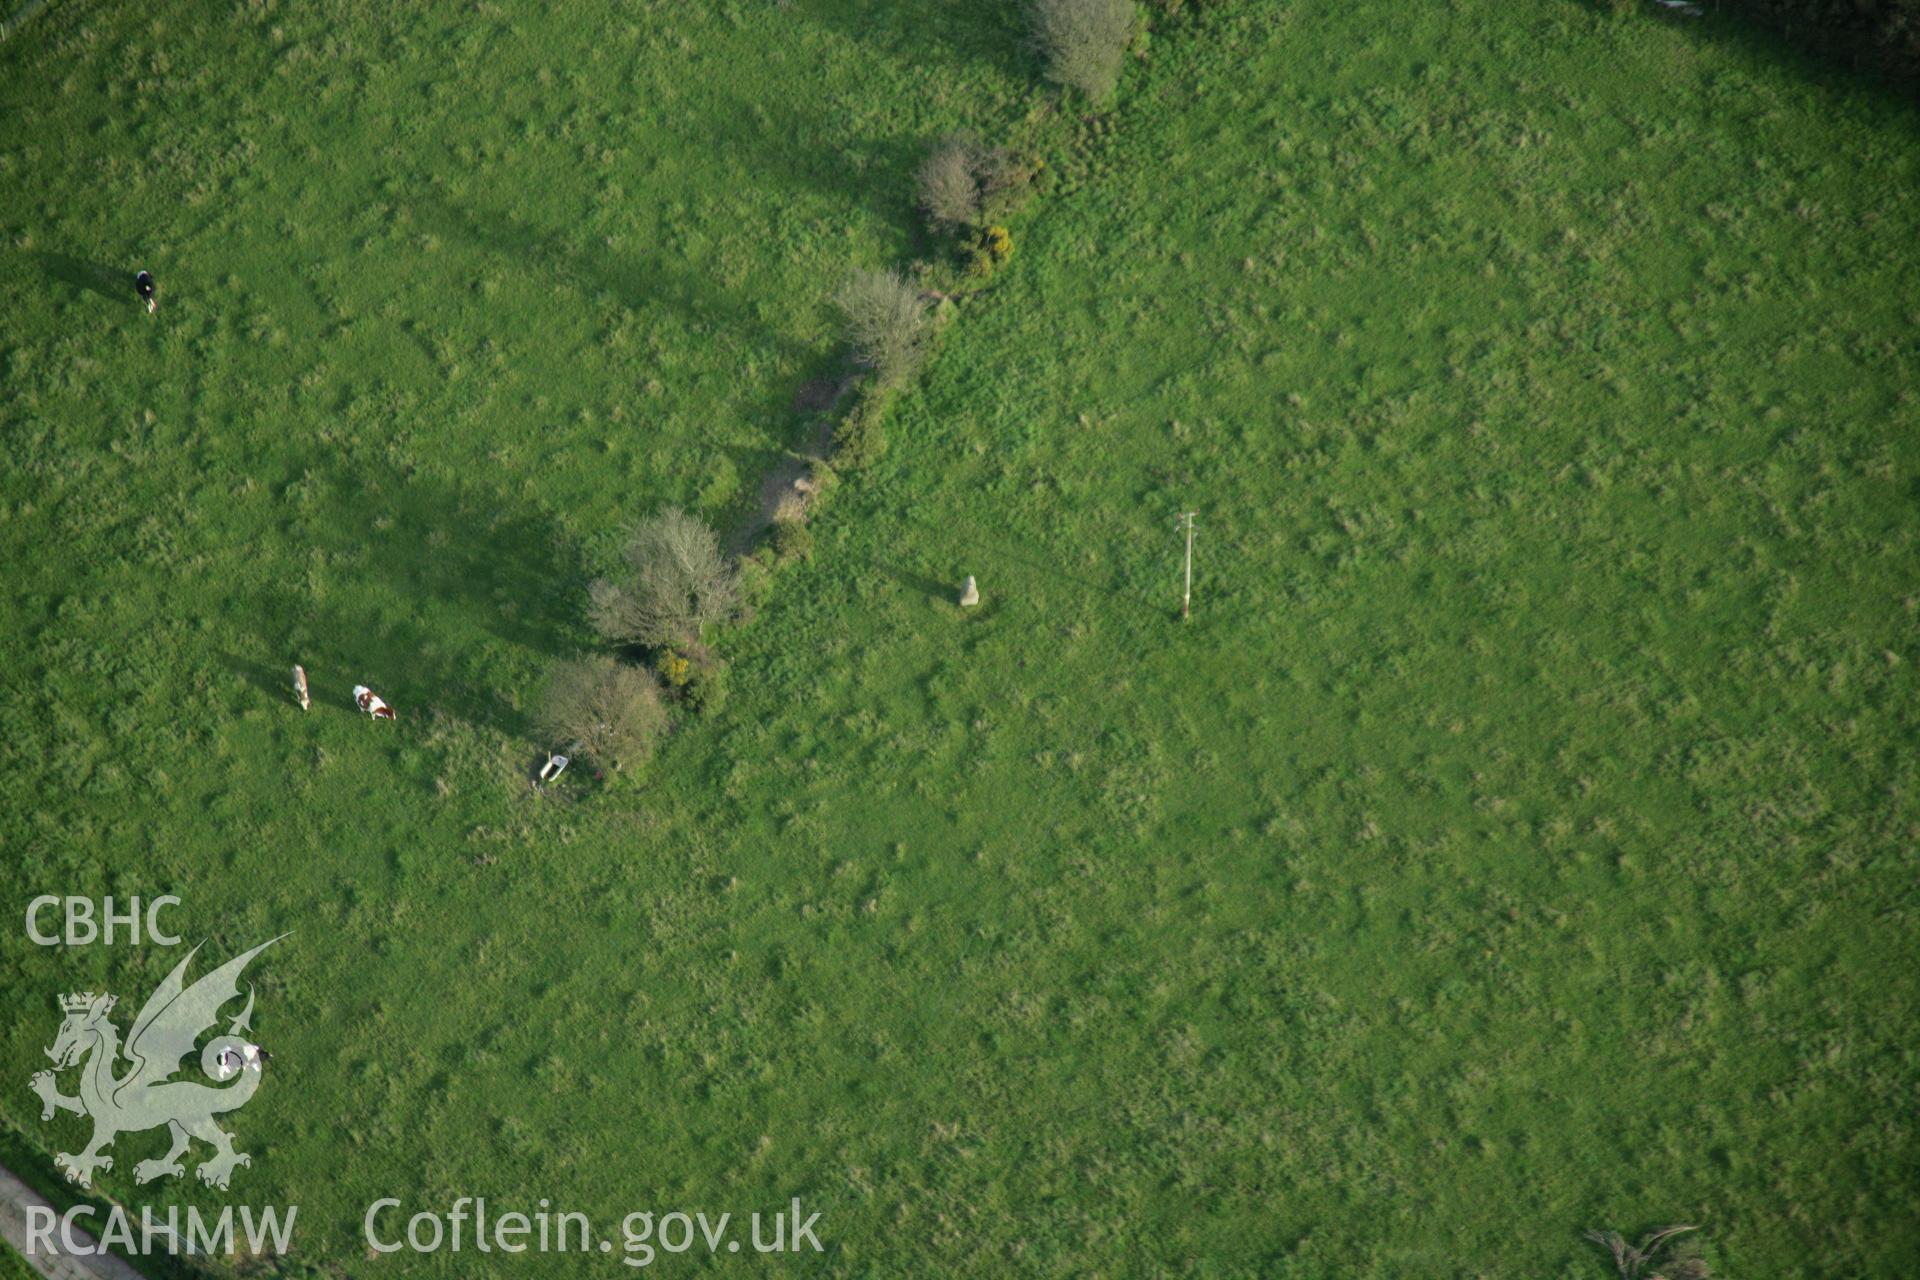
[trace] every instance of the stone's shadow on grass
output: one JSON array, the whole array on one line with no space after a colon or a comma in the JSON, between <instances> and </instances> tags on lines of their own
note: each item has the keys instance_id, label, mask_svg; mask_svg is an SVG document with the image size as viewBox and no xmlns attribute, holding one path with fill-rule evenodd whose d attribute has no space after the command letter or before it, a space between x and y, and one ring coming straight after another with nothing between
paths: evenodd
<instances>
[{"instance_id":1,"label":"stone's shadow on grass","mask_svg":"<svg viewBox=\"0 0 1920 1280\"><path fill-rule=\"evenodd\" d=\"M876 565L884 574L912 590L918 591L934 601L957 605L964 574L955 579L951 584L896 564L882 561Z\"/></svg>"},{"instance_id":2,"label":"stone's shadow on grass","mask_svg":"<svg viewBox=\"0 0 1920 1280\"><path fill-rule=\"evenodd\" d=\"M32 251L28 254L50 280L83 292L90 292L110 300L127 304L131 308L139 304L134 289L135 269L123 269L56 252Z\"/></svg>"},{"instance_id":3,"label":"stone's shadow on grass","mask_svg":"<svg viewBox=\"0 0 1920 1280\"><path fill-rule=\"evenodd\" d=\"M291 581L235 606L256 626L261 653L233 661L236 673L289 700L292 663L307 668L315 706L352 708L350 689L365 682L395 707L402 719L433 709L519 737L530 727L515 695L518 687L534 684L550 659L577 650L586 579L580 550L545 513L523 511L501 494L466 488L450 481L383 471L334 474L289 535L308 547L314 569L305 581ZM281 656L285 667L268 667L271 656Z\"/></svg>"},{"instance_id":4,"label":"stone's shadow on grass","mask_svg":"<svg viewBox=\"0 0 1920 1280\"><path fill-rule=\"evenodd\" d=\"M1156 607L1164 603L1164 594L1151 593L1136 583L1123 579L1103 583L1061 566L1058 561L1045 559L1044 549L1032 550L1013 544L1007 537L995 537L986 521L967 530L967 567L961 569L948 594L955 602L967 572L977 576L983 598L993 596L995 582L1005 585L1006 575L995 570L995 565L1017 565L1051 579L1102 597L1125 597ZM932 531L942 544L951 540L951 530L943 528L909 510L900 512L904 519Z\"/></svg>"},{"instance_id":5,"label":"stone's shadow on grass","mask_svg":"<svg viewBox=\"0 0 1920 1280\"><path fill-rule=\"evenodd\" d=\"M426 196L415 206L422 223L443 235L470 243L484 253L509 260L519 271L545 271L591 292L609 290L635 311L661 306L677 311L691 324L717 339L784 356L796 354L796 344L768 327L754 313L748 300L712 285L704 275L684 268L664 254L624 253L608 248L598 236L583 232L577 238L543 228L515 215L467 203L455 204L437 196Z\"/></svg>"}]
</instances>

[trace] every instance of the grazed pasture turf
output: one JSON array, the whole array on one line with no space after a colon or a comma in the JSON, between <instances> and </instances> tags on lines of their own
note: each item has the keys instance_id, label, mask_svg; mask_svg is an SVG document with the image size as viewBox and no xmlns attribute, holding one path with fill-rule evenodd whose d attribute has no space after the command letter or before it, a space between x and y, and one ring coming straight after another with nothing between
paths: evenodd
<instances>
[{"instance_id":1,"label":"grazed pasture turf","mask_svg":"<svg viewBox=\"0 0 1920 1280\"><path fill-rule=\"evenodd\" d=\"M1236 5L1132 69L1111 123L1016 235L1014 266L962 312L878 469L842 485L818 526L819 550L730 641L735 697L636 780L528 794L525 699L544 660L585 643L576 601L607 527L666 498L725 512L792 427L786 397L833 359L822 297L838 264L909 255L905 177L927 133L1024 116L1030 66L997 16L962 6L751 6L521 18L271 34L290 15L149 22L88 9L99 34L10 63L3 176L37 195L5 215L7 679L5 846L18 891L177 892L220 953L295 928L262 973L261 1021L286 1081L237 1116L249 1198L299 1204L309 1261L359 1268L358 1217L373 1197L555 1199L611 1222L629 1208L823 1209L821 1273L1603 1276L1583 1228L1700 1221L1726 1275L1898 1276L1916 1253L1913 711L1920 130L1912 110L1720 23L1615 22L1574 4L1440 6ZM161 951L39 953L7 935L5 1062L34 1061L64 986L142 991L177 958ZM132 252L143 219L189 247L157 323L84 287L85 263ZM132 89L208 58L199 98L254 112L249 149ZM165 137L197 160L144 206L111 188ZM756 166L732 160L755 106L809 122ZM1179 509L1201 512L1195 619L1175 624ZM352 720L339 695L365 677L402 708L396 727ZM284 702L281 665L304 655L322 703L302 718ZM381 1261L391 1274L467 1275L445 1255ZM19 1089L0 1108L28 1136L50 1134ZM964 615L949 600L969 572L987 601ZM529 1275L615 1265L546 1258Z\"/></svg>"},{"instance_id":2,"label":"grazed pasture turf","mask_svg":"<svg viewBox=\"0 0 1920 1280\"><path fill-rule=\"evenodd\" d=\"M32 1280L37 1275L28 1265L25 1258L8 1246L0 1245L0 1278L7 1280Z\"/></svg>"}]
</instances>

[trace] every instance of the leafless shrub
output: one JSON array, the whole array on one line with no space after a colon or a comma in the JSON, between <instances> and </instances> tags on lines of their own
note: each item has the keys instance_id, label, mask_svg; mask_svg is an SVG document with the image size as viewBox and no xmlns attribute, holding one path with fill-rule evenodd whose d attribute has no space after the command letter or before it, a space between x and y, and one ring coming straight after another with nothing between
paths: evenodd
<instances>
[{"instance_id":1,"label":"leafless shrub","mask_svg":"<svg viewBox=\"0 0 1920 1280\"><path fill-rule=\"evenodd\" d=\"M1034 39L1046 60L1048 78L1077 89L1095 103L1107 100L1117 85L1125 54L1133 35L1136 12L1134 0L1033 0L1028 12Z\"/></svg>"},{"instance_id":2,"label":"leafless shrub","mask_svg":"<svg viewBox=\"0 0 1920 1280\"><path fill-rule=\"evenodd\" d=\"M696 642L705 628L730 618L738 601L738 574L721 550L717 536L705 523L677 508L670 508L631 529L623 554L630 572L624 580L598 579L590 588L589 620L604 638L620 643L637 642L658 647Z\"/></svg>"},{"instance_id":3,"label":"leafless shrub","mask_svg":"<svg viewBox=\"0 0 1920 1280\"><path fill-rule=\"evenodd\" d=\"M960 131L943 136L923 164L917 177L920 204L936 225L951 231L980 223L1008 195L1032 179L1032 169L1007 148L988 145L972 131Z\"/></svg>"},{"instance_id":4,"label":"leafless shrub","mask_svg":"<svg viewBox=\"0 0 1920 1280\"><path fill-rule=\"evenodd\" d=\"M537 724L556 743L565 745L610 771L644 763L667 728L667 716L655 679L649 672L608 655L596 655L560 663L551 674L536 713Z\"/></svg>"},{"instance_id":5,"label":"leafless shrub","mask_svg":"<svg viewBox=\"0 0 1920 1280\"><path fill-rule=\"evenodd\" d=\"M861 362L873 370L882 387L894 387L916 373L925 356L930 330L927 306L917 287L896 271L855 269L836 293L833 300L844 316L847 336Z\"/></svg>"},{"instance_id":6,"label":"leafless shrub","mask_svg":"<svg viewBox=\"0 0 1920 1280\"><path fill-rule=\"evenodd\" d=\"M954 133L942 138L918 171L917 182L920 205L936 223L957 227L971 224L981 213L981 194L975 170L975 156L979 149L978 141L965 133Z\"/></svg>"},{"instance_id":7,"label":"leafless shrub","mask_svg":"<svg viewBox=\"0 0 1920 1280\"><path fill-rule=\"evenodd\" d=\"M1032 180L1035 171L1033 165L1007 148L981 144L973 155L973 170L984 215L992 213L995 202L1002 196L1024 186Z\"/></svg>"},{"instance_id":8,"label":"leafless shrub","mask_svg":"<svg viewBox=\"0 0 1920 1280\"><path fill-rule=\"evenodd\" d=\"M1693 1225L1680 1224L1667 1226L1648 1233L1637 1245L1629 1245L1617 1231L1587 1231L1585 1238L1609 1250L1622 1280L1710 1280L1710 1268L1704 1260L1694 1256L1674 1256L1673 1241L1680 1234L1697 1230ZM1665 1249L1670 1255L1660 1271L1649 1271L1657 1255Z\"/></svg>"}]
</instances>

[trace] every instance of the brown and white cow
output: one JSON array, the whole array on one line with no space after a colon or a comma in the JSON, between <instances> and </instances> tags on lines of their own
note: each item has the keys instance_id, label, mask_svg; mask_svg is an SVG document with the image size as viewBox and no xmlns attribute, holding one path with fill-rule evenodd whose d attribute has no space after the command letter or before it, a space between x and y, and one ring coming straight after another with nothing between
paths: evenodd
<instances>
[{"instance_id":1,"label":"brown and white cow","mask_svg":"<svg viewBox=\"0 0 1920 1280\"><path fill-rule=\"evenodd\" d=\"M355 705L372 718L393 720L397 719L394 711L386 702L365 685L357 685L353 690Z\"/></svg>"}]
</instances>

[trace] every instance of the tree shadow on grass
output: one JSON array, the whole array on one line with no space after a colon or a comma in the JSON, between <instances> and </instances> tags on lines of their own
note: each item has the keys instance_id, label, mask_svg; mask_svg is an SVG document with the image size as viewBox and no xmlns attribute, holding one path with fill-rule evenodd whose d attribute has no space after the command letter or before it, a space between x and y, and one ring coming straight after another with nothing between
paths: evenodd
<instances>
[{"instance_id":1,"label":"tree shadow on grass","mask_svg":"<svg viewBox=\"0 0 1920 1280\"><path fill-rule=\"evenodd\" d=\"M964 575L952 583L945 582L895 563L877 560L876 565L884 574L912 590L918 591L932 601L953 603L957 602Z\"/></svg>"},{"instance_id":2,"label":"tree shadow on grass","mask_svg":"<svg viewBox=\"0 0 1920 1280\"><path fill-rule=\"evenodd\" d=\"M35 260L46 277L58 284L83 292L90 292L112 301L131 305L136 303L133 271L91 261L67 254L31 250L28 256Z\"/></svg>"},{"instance_id":3,"label":"tree shadow on grass","mask_svg":"<svg viewBox=\"0 0 1920 1280\"><path fill-rule=\"evenodd\" d=\"M811 191L823 198L828 217L841 223L850 207L864 208L873 215L885 237L873 250L882 262L906 253L918 229L913 176L934 136L916 129L891 128L879 133L861 131L863 125L831 110L829 104L793 98L772 102L745 91L711 110L676 122L673 129L682 146L700 154L725 157L748 170L756 183L773 192ZM796 205L788 199L772 215L777 221ZM823 296L839 282L829 277L818 282ZM801 206L805 217L817 211Z\"/></svg>"},{"instance_id":4,"label":"tree shadow on grass","mask_svg":"<svg viewBox=\"0 0 1920 1280\"><path fill-rule=\"evenodd\" d=\"M304 550L310 574L232 603L260 644L255 654L226 656L228 669L271 696L291 700L291 666L299 662L308 672L314 707L352 710L351 688L363 682L392 704L404 719L431 710L522 737L530 730L514 687L555 658L581 647L578 626L586 579L580 551L549 515L523 510L500 494L384 469L343 472L336 467L283 536Z\"/></svg>"},{"instance_id":5,"label":"tree shadow on grass","mask_svg":"<svg viewBox=\"0 0 1920 1280\"><path fill-rule=\"evenodd\" d=\"M1920 59L1890 57L1865 27L1842 30L1809 21L1786 30L1757 12L1708 0L1698 16L1663 11L1649 4L1628 14L1610 18L1604 0L1560 0L1564 4L1604 20L1662 22L1705 42L1720 44L1755 62L1773 62L1785 65L1827 91L1868 103L1896 118L1904 115L1909 126L1920 126Z\"/></svg>"},{"instance_id":6,"label":"tree shadow on grass","mask_svg":"<svg viewBox=\"0 0 1920 1280\"><path fill-rule=\"evenodd\" d=\"M1028 44L1024 0L976 0L954 5L900 5L887 0L798 0L797 10L803 19L829 28L883 56L892 57L907 66L939 69L944 62L977 62L1021 85L1036 78L1041 67Z\"/></svg>"},{"instance_id":7,"label":"tree shadow on grass","mask_svg":"<svg viewBox=\"0 0 1920 1280\"><path fill-rule=\"evenodd\" d=\"M798 354L794 343L770 329L755 315L748 300L711 284L705 276L681 267L664 254L627 255L608 248L600 238L586 233L573 237L544 228L514 214L428 196L415 206L422 222L442 234L465 241L487 254L506 259L520 271L539 270L590 291L608 290L635 311L664 307L679 313L699 334L721 337L782 356Z\"/></svg>"},{"instance_id":8,"label":"tree shadow on grass","mask_svg":"<svg viewBox=\"0 0 1920 1280\"><path fill-rule=\"evenodd\" d=\"M818 48L820 31L855 50L853 58L829 57L829 61L854 68L872 83L891 85L904 101L880 114L846 110L834 83L808 94L770 93L750 76L719 84L702 110L661 122L683 151L726 169L744 169L757 190L814 193L823 198L830 219L850 205L866 209L886 228L887 240L877 247L881 261L907 253L919 228L912 177L939 129L965 125L991 132L1006 121L962 116L928 107L951 96L1002 116L1026 106L1025 91L1037 74L1038 62L1028 45L1023 0L971 0L958 4L900 4L893 0L783 0L767 22L783 25L802 48ZM967 82L987 79L991 91L976 96ZM775 216L786 217L796 202L785 199Z\"/></svg>"}]
</instances>

